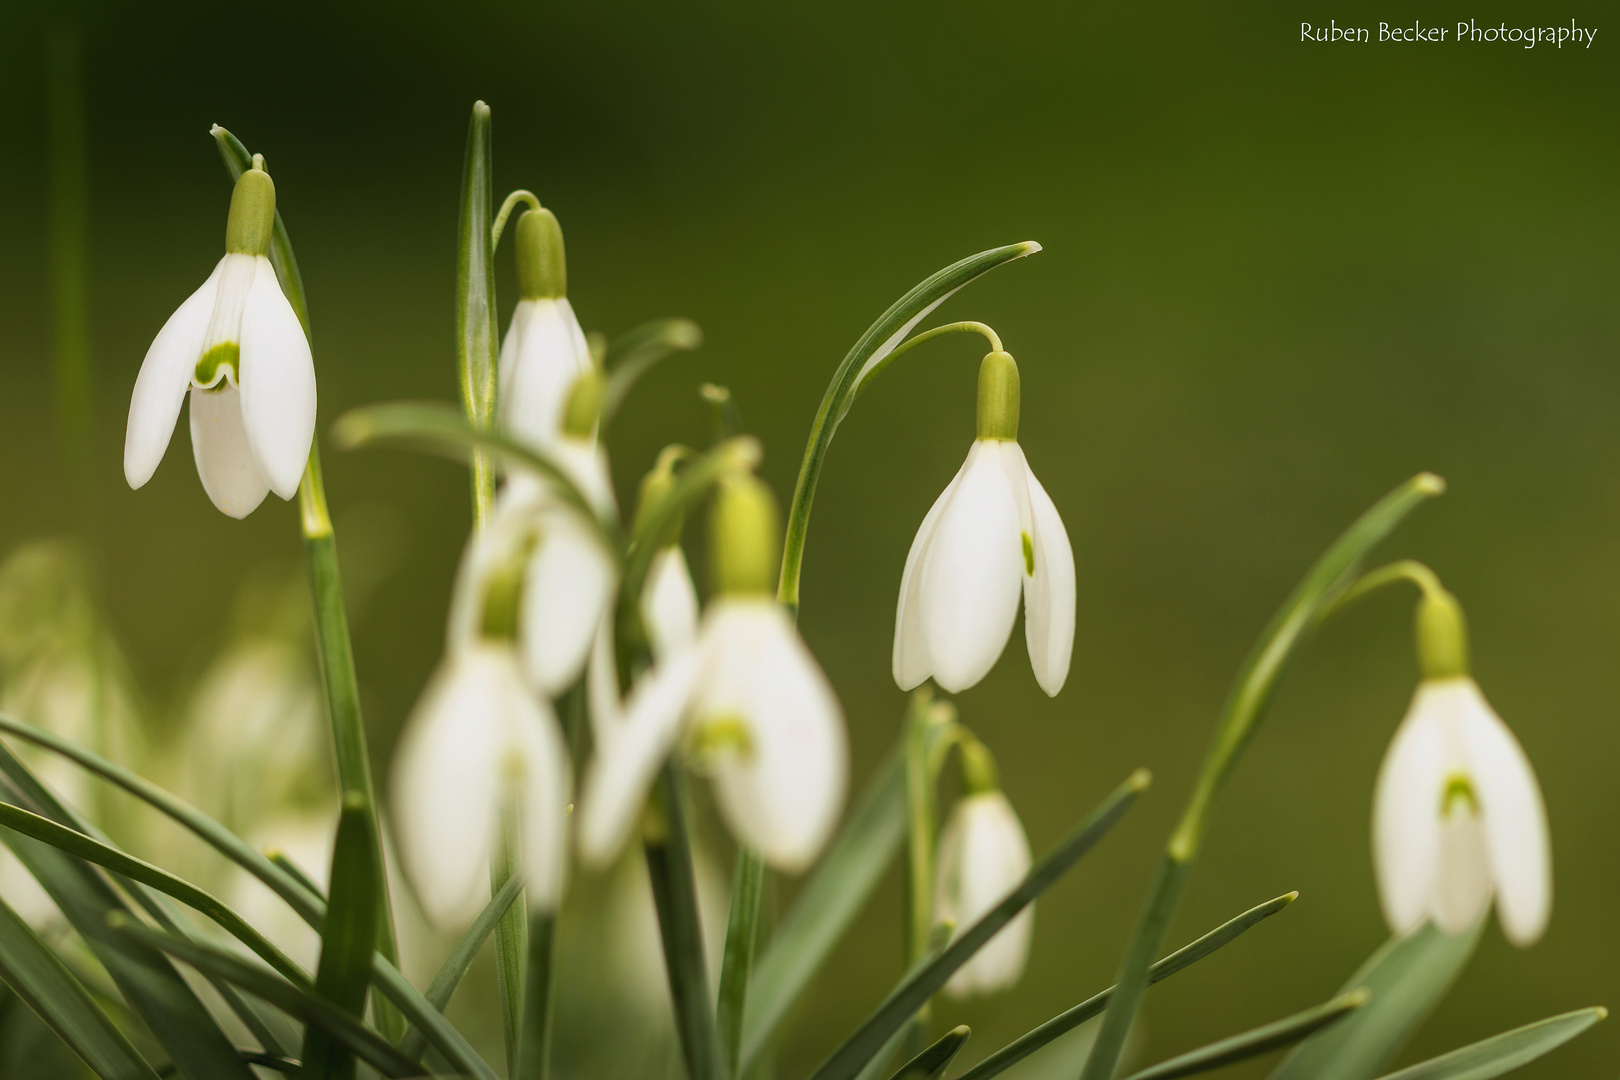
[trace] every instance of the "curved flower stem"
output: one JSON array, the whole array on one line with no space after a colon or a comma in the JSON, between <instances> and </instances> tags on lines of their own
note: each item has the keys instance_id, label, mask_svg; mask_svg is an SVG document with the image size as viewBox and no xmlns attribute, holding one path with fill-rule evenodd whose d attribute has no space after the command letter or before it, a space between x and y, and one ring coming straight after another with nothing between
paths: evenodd
<instances>
[{"instance_id":1,"label":"curved flower stem","mask_svg":"<svg viewBox=\"0 0 1620 1080\"><path fill-rule=\"evenodd\" d=\"M851 397L858 397L863 390L897 358L919 345L950 333L963 332L973 332L983 335L994 352L1004 352L1001 340L994 330L986 324L974 321L961 321L935 327L905 341L863 374Z\"/></svg>"},{"instance_id":2,"label":"curved flower stem","mask_svg":"<svg viewBox=\"0 0 1620 1080\"><path fill-rule=\"evenodd\" d=\"M1406 559L1396 561L1366 572L1341 594L1323 616L1330 617L1361 598L1390 584L1406 581L1415 585L1427 596L1443 595L1445 591L1438 577L1427 565L1415 560Z\"/></svg>"},{"instance_id":3,"label":"curved flower stem","mask_svg":"<svg viewBox=\"0 0 1620 1080\"><path fill-rule=\"evenodd\" d=\"M537 211L542 208L540 201L534 194L524 189L519 189L513 191L506 197L494 218L491 228L490 248L492 253L497 248L507 222L511 214L519 202L527 202L530 208Z\"/></svg>"},{"instance_id":4,"label":"curved flower stem","mask_svg":"<svg viewBox=\"0 0 1620 1080\"><path fill-rule=\"evenodd\" d=\"M318 656L326 695L340 790L358 795L364 802L377 851L384 851L342 591L334 531L324 491L318 442L313 442L299 489L300 522L310 572ZM287 231L278 208L275 215L269 257L283 291L313 348L306 294ZM386 872L379 857L375 894L380 907L377 948L390 963L397 963L397 945ZM255 157L227 130L217 125L210 131L233 182L255 162ZM403 1033L403 1021L392 1006L378 999L374 1006L379 1029L391 1040Z\"/></svg>"},{"instance_id":5,"label":"curved flower stem","mask_svg":"<svg viewBox=\"0 0 1620 1080\"><path fill-rule=\"evenodd\" d=\"M1240 670L1220 716L1212 744L1181 820L1172 834L1121 967L1114 996L1080 1080L1107 1080L1112 1077L1127 1035L1147 990L1150 962L1159 951L1177 907L1202 838L1212 804L1252 736L1286 670L1320 624L1354 587L1363 557L1421 503L1444 492L1444 481L1431 473L1422 473L1395 489L1357 519L1317 561L1265 629Z\"/></svg>"}]
</instances>

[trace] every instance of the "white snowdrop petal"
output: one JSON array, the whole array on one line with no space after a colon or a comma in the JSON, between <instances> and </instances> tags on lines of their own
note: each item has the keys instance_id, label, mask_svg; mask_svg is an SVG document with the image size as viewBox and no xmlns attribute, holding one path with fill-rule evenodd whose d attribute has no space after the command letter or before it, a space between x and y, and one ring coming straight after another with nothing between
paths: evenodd
<instances>
[{"instance_id":1,"label":"white snowdrop petal","mask_svg":"<svg viewBox=\"0 0 1620 1080\"><path fill-rule=\"evenodd\" d=\"M929 510L918 530L907 556L898 599L892 665L893 676L900 689L909 690L921 684L931 674L927 645L927 635L921 614L922 570L937 531L939 521L960 483L972 458L971 454Z\"/></svg>"},{"instance_id":2,"label":"white snowdrop petal","mask_svg":"<svg viewBox=\"0 0 1620 1080\"><path fill-rule=\"evenodd\" d=\"M518 689L508 697L507 727L498 768L504 796L515 801L519 825L527 904L532 912L554 912L561 906L568 870L567 807L572 795L570 754L558 722L549 706Z\"/></svg>"},{"instance_id":3,"label":"white snowdrop petal","mask_svg":"<svg viewBox=\"0 0 1620 1080\"><path fill-rule=\"evenodd\" d=\"M150 479L167 450L196 364L200 357L202 341L212 312L223 260L202 285L175 310L158 333L144 359L133 390L127 424L124 454L124 472L130 487L139 489Z\"/></svg>"},{"instance_id":4,"label":"white snowdrop petal","mask_svg":"<svg viewBox=\"0 0 1620 1080\"><path fill-rule=\"evenodd\" d=\"M564 409L575 381L593 367L582 331L567 299L534 301L514 350L514 357L499 406L501 425L510 433L537 446L547 446L560 435Z\"/></svg>"},{"instance_id":5,"label":"white snowdrop petal","mask_svg":"<svg viewBox=\"0 0 1620 1080\"><path fill-rule=\"evenodd\" d=\"M593 739L599 751L610 744L617 735L624 718L620 695L611 619L603 619L600 623L587 668L586 688Z\"/></svg>"},{"instance_id":6,"label":"white snowdrop petal","mask_svg":"<svg viewBox=\"0 0 1620 1080\"><path fill-rule=\"evenodd\" d=\"M1460 734L1482 815L1483 841L1497 898L1498 914L1505 936L1520 948L1535 943L1545 930L1551 907L1551 852L1546 814L1539 786L1527 756L1513 734L1489 706L1472 680L1468 680L1460 713Z\"/></svg>"},{"instance_id":7,"label":"white snowdrop petal","mask_svg":"<svg viewBox=\"0 0 1620 1080\"><path fill-rule=\"evenodd\" d=\"M691 646L696 638L699 609L698 599L685 556L679 543L659 550L651 558L641 598L640 610L654 657L660 659L679 649Z\"/></svg>"},{"instance_id":8,"label":"white snowdrop petal","mask_svg":"<svg viewBox=\"0 0 1620 1080\"><path fill-rule=\"evenodd\" d=\"M838 819L847 781L847 747L841 710L828 682L785 613L773 600L718 600L705 626L706 682L694 707L694 724L713 719L742 719L747 729L747 748L719 751L714 763L713 780L716 803L732 832L774 868L794 874L805 869L820 852Z\"/></svg>"},{"instance_id":9,"label":"white snowdrop petal","mask_svg":"<svg viewBox=\"0 0 1620 1080\"><path fill-rule=\"evenodd\" d=\"M549 697L557 697L581 676L599 625L612 602L616 582L613 561L572 512L559 510L547 513L540 525L540 537L525 572L521 608L521 641L526 670L537 688Z\"/></svg>"},{"instance_id":10,"label":"white snowdrop petal","mask_svg":"<svg viewBox=\"0 0 1620 1080\"><path fill-rule=\"evenodd\" d=\"M1017 507L1000 460L999 447L989 441L976 441L957 488L940 517L920 573L920 615L925 631L932 675L942 688L955 693L977 684L995 664L1010 635L1016 617L1021 589L1023 561Z\"/></svg>"},{"instance_id":11,"label":"white snowdrop petal","mask_svg":"<svg viewBox=\"0 0 1620 1080\"><path fill-rule=\"evenodd\" d=\"M1429 913L1440 857L1440 807L1448 761L1443 717L1424 686L1420 687L1382 762L1374 798L1373 849L1379 896L1388 925L1399 935L1413 930Z\"/></svg>"},{"instance_id":12,"label":"white snowdrop petal","mask_svg":"<svg viewBox=\"0 0 1620 1080\"><path fill-rule=\"evenodd\" d=\"M1075 627L1075 570L1072 550L1064 524L1048 494L1025 463L1024 469L1032 520L1031 555L1035 573L1024 578L1026 644L1037 683L1050 696L1056 696L1064 684L1070 667Z\"/></svg>"},{"instance_id":13,"label":"white snowdrop petal","mask_svg":"<svg viewBox=\"0 0 1620 1080\"><path fill-rule=\"evenodd\" d=\"M1031 865L1031 853L1021 824L1006 797L999 791L964 797L956 804L942 836L936 890L936 917L954 921L958 937L1022 883ZM959 997L996 992L1016 984L1026 964L1033 929L1034 905L1029 906L996 935L954 974L945 989L948 995Z\"/></svg>"},{"instance_id":14,"label":"white snowdrop petal","mask_svg":"<svg viewBox=\"0 0 1620 1080\"><path fill-rule=\"evenodd\" d=\"M435 676L409 720L394 760L391 790L401 863L425 912L436 925L449 928L471 921L488 900L488 855L494 835L497 755L510 680L510 662L492 647L474 647L455 653Z\"/></svg>"},{"instance_id":15,"label":"white snowdrop petal","mask_svg":"<svg viewBox=\"0 0 1620 1080\"><path fill-rule=\"evenodd\" d=\"M538 301L522 299L515 305L499 354L497 370L497 396L498 408L511 397L511 381L516 370L520 344L525 337L527 325ZM504 410L500 410L504 426Z\"/></svg>"},{"instance_id":16,"label":"white snowdrop petal","mask_svg":"<svg viewBox=\"0 0 1620 1080\"><path fill-rule=\"evenodd\" d=\"M587 439L560 437L546 447L546 451L575 485L595 512L601 517L616 518L617 510L606 453L593 438Z\"/></svg>"},{"instance_id":17,"label":"white snowdrop petal","mask_svg":"<svg viewBox=\"0 0 1620 1080\"><path fill-rule=\"evenodd\" d=\"M241 406L248 444L260 473L279 497L290 500L297 491L310 451L316 422L316 384L309 343L293 310L283 293L269 259L260 255L241 320L240 363Z\"/></svg>"},{"instance_id":18,"label":"white snowdrop petal","mask_svg":"<svg viewBox=\"0 0 1620 1080\"><path fill-rule=\"evenodd\" d=\"M673 654L648 671L635 686L626 704L624 718L608 739L600 739L586 772L580 805L579 838L581 856L589 866L605 867L615 859L631 833L655 779L683 729L682 721L700 668L697 650L688 647Z\"/></svg>"},{"instance_id":19,"label":"white snowdrop petal","mask_svg":"<svg viewBox=\"0 0 1620 1080\"><path fill-rule=\"evenodd\" d=\"M192 389L191 394L190 423L194 460L203 486L214 505L226 515L243 519L261 503L269 489L253 458L242 416L240 391L226 382L212 390Z\"/></svg>"}]
</instances>

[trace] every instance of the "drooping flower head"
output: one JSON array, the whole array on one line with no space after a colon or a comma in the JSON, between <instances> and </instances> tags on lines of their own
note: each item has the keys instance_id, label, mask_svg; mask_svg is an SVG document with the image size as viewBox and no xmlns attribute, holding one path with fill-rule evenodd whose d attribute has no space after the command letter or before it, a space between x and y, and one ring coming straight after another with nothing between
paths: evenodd
<instances>
[{"instance_id":1,"label":"drooping flower head","mask_svg":"<svg viewBox=\"0 0 1620 1080\"><path fill-rule=\"evenodd\" d=\"M566 259L561 227L549 209L526 210L516 222L515 245L521 299L516 306L500 353L498 375L499 422L505 431L537 446L546 447L560 434L571 390L580 378L592 371L593 363L584 334L567 298Z\"/></svg>"},{"instance_id":2,"label":"drooping flower head","mask_svg":"<svg viewBox=\"0 0 1620 1080\"><path fill-rule=\"evenodd\" d=\"M983 744L971 739L962 747L963 794L953 808L940 837L936 873L934 920L953 924L958 937L1021 885L1031 867L1031 852L1021 822L999 786L994 761ZM1033 930L1034 904L1029 905L984 945L946 982L945 993L958 998L987 994L1010 988L1020 979L1027 960Z\"/></svg>"},{"instance_id":3,"label":"drooping flower head","mask_svg":"<svg viewBox=\"0 0 1620 1080\"><path fill-rule=\"evenodd\" d=\"M1495 899L1502 930L1509 941L1522 947L1532 944L1543 934L1551 908L1551 853L1546 815L1537 779L1519 742L1488 704L1469 672L1466 633L1460 606L1448 592L1426 593L1418 608L1418 640L1423 679L1382 763L1375 794L1373 840L1380 899L1392 930L1404 934L1428 919L1449 934L1469 931Z\"/></svg>"},{"instance_id":4,"label":"drooping flower head","mask_svg":"<svg viewBox=\"0 0 1620 1080\"><path fill-rule=\"evenodd\" d=\"M1022 595L1028 651L1038 683L1047 694L1055 696L1066 681L1073 642L1075 593L1073 556L1066 530L1049 496L1031 471L1017 439L1020 402L1019 372L1012 356L998 350L983 358L978 381L977 436L961 469L924 518L908 554L898 599L892 673L899 687L910 690L931 676L943 688L954 693L978 683L995 664L1010 637Z\"/></svg>"},{"instance_id":5,"label":"drooping flower head","mask_svg":"<svg viewBox=\"0 0 1620 1080\"><path fill-rule=\"evenodd\" d=\"M134 386L126 432L124 465L127 482L137 490L150 479L164 455L188 389L191 398L190 425L195 463L206 493L222 512L241 519L257 507L269 490L288 500L296 492L309 454L316 418L316 387L309 343L267 257L275 220L275 189L257 156L254 167L242 173L233 192L226 236L226 253L207 280L169 318L148 351Z\"/></svg>"}]
</instances>

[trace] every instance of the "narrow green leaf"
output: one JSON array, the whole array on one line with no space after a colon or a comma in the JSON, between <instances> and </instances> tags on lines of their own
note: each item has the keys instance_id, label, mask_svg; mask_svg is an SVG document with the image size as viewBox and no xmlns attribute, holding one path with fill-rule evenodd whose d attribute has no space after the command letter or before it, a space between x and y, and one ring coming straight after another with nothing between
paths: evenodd
<instances>
[{"instance_id":1,"label":"narrow green leaf","mask_svg":"<svg viewBox=\"0 0 1620 1080\"><path fill-rule=\"evenodd\" d=\"M888 1075L890 1065L911 1032L922 1006L906 1017L856 1075L856 1080L881 1080ZM907 982L942 953L955 929L954 924L944 922L933 926L925 943L924 952L904 973L895 989L905 986Z\"/></svg>"},{"instance_id":2,"label":"narrow green leaf","mask_svg":"<svg viewBox=\"0 0 1620 1080\"><path fill-rule=\"evenodd\" d=\"M815 1071L812 1080L847 1080L927 1001L946 983L952 974L1010 921L1086 854L1113 826L1150 782L1146 770L1139 770L1125 781L1086 819L1033 867L1022 884L886 998L878 1010Z\"/></svg>"},{"instance_id":3,"label":"narrow green leaf","mask_svg":"<svg viewBox=\"0 0 1620 1080\"><path fill-rule=\"evenodd\" d=\"M555 993L554 965L556 928L554 914L539 912L529 917L527 940L529 949L523 1007L523 1024L519 1058L519 1080L545 1080L549 1076L553 1009Z\"/></svg>"},{"instance_id":4,"label":"narrow green leaf","mask_svg":"<svg viewBox=\"0 0 1620 1080\"><path fill-rule=\"evenodd\" d=\"M682 777L680 766L672 761L665 766L655 794L662 819L661 835L645 838L644 850L659 920L666 969L688 1080L724 1080L727 1074L711 1008L705 951L681 787Z\"/></svg>"},{"instance_id":5,"label":"narrow green leaf","mask_svg":"<svg viewBox=\"0 0 1620 1080\"><path fill-rule=\"evenodd\" d=\"M142 925L129 916L114 914L108 924L115 933L164 952L203 972L226 980L322 1032L389 1077L413 1077L422 1075L423 1069L366 1026L360 1018L319 996L312 985L297 985L214 946L179 938Z\"/></svg>"},{"instance_id":6,"label":"narrow green leaf","mask_svg":"<svg viewBox=\"0 0 1620 1080\"><path fill-rule=\"evenodd\" d=\"M59 736L0 713L0 730L57 754L130 793L194 833L227 858L257 878L280 897L307 923L319 932L325 912L324 900L211 818L135 774ZM378 951L372 958L372 982L400 1011L408 1021L423 1031L429 1043L460 1073L486 1080L495 1080L495 1074L460 1033L409 983L387 957Z\"/></svg>"},{"instance_id":7,"label":"narrow green leaf","mask_svg":"<svg viewBox=\"0 0 1620 1080\"><path fill-rule=\"evenodd\" d=\"M1128 1080L1169 1080L1208 1071L1265 1054L1335 1024L1365 1005L1370 994L1365 988L1352 991L1313 1008L1178 1056L1132 1075Z\"/></svg>"},{"instance_id":8,"label":"narrow green leaf","mask_svg":"<svg viewBox=\"0 0 1620 1080\"><path fill-rule=\"evenodd\" d=\"M478 951L501 917L523 891L522 879L514 877L492 898L443 963L425 994L426 1001L435 1009L442 1013L474 960ZM420 1058L427 1041L419 1029L412 1028L399 1045L402 1052L414 1059Z\"/></svg>"},{"instance_id":9,"label":"narrow green leaf","mask_svg":"<svg viewBox=\"0 0 1620 1080\"><path fill-rule=\"evenodd\" d=\"M1344 1024L1309 1039L1292 1052L1272 1075L1271 1080L1369 1080L1381 1073L1453 985L1473 953L1484 924L1483 918L1470 933L1450 936L1427 924L1408 936L1391 938L1342 986L1341 993L1363 986L1372 992L1372 1002Z\"/></svg>"},{"instance_id":10,"label":"narrow green leaf","mask_svg":"<svg viewBox=\"0 0 1620 1080\"><path fill-rule=\"evenodd\" d=\"M104 1012L96 1004L88 992L51 949L9 906L0 900L0 977L98 1076L108 1080L156 1080L157 1074Z\"/></svg>"},{"instance_id":11,"label":"narrow green leaf","mask_svg":"<svg viewBox=\"0 0 1620 1080\"><path fill-rule=\"evenodd\" d=\"M184 903L207 916L287 977L309 979L300 966L254 928L241 916L209 893L163 870L100 842L78 831L7 803L0 802L0 825L91 863L101 866L135 882L152 887Z\"/></svg>"},{"instance_id":12,"label":"narrow green leaf","mask_svg":"<svg viewBox=\"0 0 1620 1080\"><path fill-rule=\"evenodd\" d=\"M344 799L332 855L330 898L322 932L322 942L315 983L317 995L353 1016L363 1016L381 907L375 889L379 874L379 854L371 836L369 807L363 795L351 792ZM351 1080L355 1074L355 1061L349 1050L317 1027L306 1030L302 1056L308 1080Z\"/></svg>"},{"instance_id":13,"label":"narrow green leaf","mask_svg":"<svg viewBox=\"0 0 1620 1080\"><path fill-rule=\"evenodd\" d=\"M456 337L460 390L465 413L474 428L485 431L494 427L496 414L498 339L493 262L492 223L494 208L492 181L492 129L490 108L481 100L473 104L469 125L461 185L456 276ZM493 498L494 478L487 456L475 452L472 463L474 512L476 521L483 522Z\"/></svg>"},{"instance_id":14,"label":"narrow green leaf","mask_svg":"<svg viewBox=\"0 0 1620 1080\"><path fill-rule=\"evenodd\" d=\"M678 351L693 351L701 345L704 336L696 323L684 318L653 320L626 332L608 345L605 361L608 374L601 407L600 428L605 431L638 380L657 363Z\"/></svg>"},{"instance_id":15,"label":"narrow green leaf","mask_svg":"<svg viewBox=\"0 0 1620 1080\"><path fill-rule=\"evenodd\" d=\"M1528 1064L1578 1035L1607 1016L1607 1010L1601 1007L1592 1007L1553 1017L1512 1030L1387 1075L1380 1080L1491 1080Z\"/></svg>"},{"instance_id":16,"label":"narrow green leaf","mask_svg":"<svg viewBox=\"0 0 1620 1080\"><path fill-rule=\"evenodd\" d=\"M957 1080L989 1080L1062 1035L1103 1012L1114 992L1111 987L1065 1011L984 1059L961 1075ZM1298 892L1291 892L1247 911L1157 962L1149 971L1149 984L1156 983L1181 971L1225 946L1261 921L1280 911L1298 897Z\"/></svg>"},{"instance_id":17,"label":"narrow green leaf","mask_svg":"<svg viewBox=\"0 0 1620 1080\"><path fill-rule=\"evenodd\" d=\"M752 970L765 869L761 857L745 846L739 845L736 855L717 1001L717 1026L729 1073L734 1076L741 1075L740 1060L746 999Z\"/></svg>"},{"instance_id":18,"label":"narrow green leaf","mask_svg":"<svg viewBox=\"0 0 1620 1080\"><path fill-rule=\"evenodd\" d=\"M98 871L48 844L0 828L0 836L50 896L108 973L124 998L177 1065L193 1080L251 1080L251 1073L237 1058L235 1049L209 1011L165 956L153 949L122 939L107 929L109 915L128 915L128 908ZM76 819L7 748L0 744L0 797L67 824Z\"/></svg>"},{"instance_id":19,"label":"narrow green leaf","mask_svg":"<svg viewBox=\"0 0 1620 1080\"><path fill-rule=\"evenodd\" d=\"M347 411L332 427L332 438L340 448L351 449L377 445L400 445L466 463L476 451L485 450L510 463L535 471L548 479L559 497L579 511L590 522L594 523L600 540L611 553L620 550L616 524L601 520L565 470L545 453L494 430L475 429L456 407L440 402L396 402L361 407Z\"/></svg>"},{"instance_id":20,"label":"narrow green leaf","mask_svg":"<svg viewBox=\"0 0 1620 1080\"><path fill-rule=\"evenodd\" d=\"M771 942L756 965L746 1004L742 1057L744 1073L770 1041L790 1009L870 897L900 848L905 828L904 774L898 748L884 761L829 848L777 926Z\"/></svg>"},{"instance_id":21,"label":"narrow green leaf","mask_svg":"<svg viewBox=\"0 0 1620 1080\"><path fill-rule=\"evenodd\" d=\"M954 1059L970 1038L970 1027L959 1024L904 1065L893 1075L892 1080L940 1080Z\"/></svg>"},{"instance_id":22,"label":"narrow green leaf","mask_svg":"<svg viewBox=\"0 0 1620 1080\"><path fill-rule=\"evenodd\" d=\"M809 516L825 455L837 427L853 400L858 385L905 337L924 318L958 290L994 268L1041 250L1038 243L1026 242L993 249L965 258L931 275L901 297L873 323L850 350L836 370L815 415L791 502L786 529L778 599L796 611L799 599L798 586Z\"/></svg>"}]
</instances>

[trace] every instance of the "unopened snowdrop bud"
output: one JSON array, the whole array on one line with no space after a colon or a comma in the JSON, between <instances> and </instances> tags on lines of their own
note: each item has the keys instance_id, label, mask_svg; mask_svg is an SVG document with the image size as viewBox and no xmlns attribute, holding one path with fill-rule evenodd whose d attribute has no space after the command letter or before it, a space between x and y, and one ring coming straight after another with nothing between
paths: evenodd
<instances>
[{"instance_id":1,"label":"unopened snowdrop bud","mask_svg":"<svg viewBox=\"0 0 1620 1080\"><path fill-rule=\"evenodd\" d=\"M562 430L565 437L583 440L592 439L597 430L605 387L605 380L600 372L593 368L577 378L572 386L564 412Z\"/></svg>"},{"instance_id":2,"label":"unopened snowdrop bud","mask_svg":"<svg viewBox=\"0 0 1620 1080\"><path fill-rule=\"evenodd\" d=\"M1074 633L1075 580L1072 550L1061 517L1029 467L1018 441L1020 377L1012 355L996 350L981 363L978 387L977 437L962 468L925 517L908 554L898 600L893 662L893 676L902 689L911 689L930 677L952 693L976 685L994 665L1010 636L1022 595L1028 652L1038 684L1054 697L1067 679Z\"/></svg>"},{"instance_id":3,"label":"unopened snowdrop bud","mask_svg":"<svg viewBox=\"0 0 1620 1080\"><path fill-rule=\"evenodd\" d=\"M393 765L392 799L403 866L426 915L436 924L446 928L467 925L488 901L488 859L501 817L517 822L521 866L531 910L554 911L560 903L566 876L566 808L570 799L569 755L556 718L543 700L535 698L525 685L511 645L485 640L453 650L427 689L408 723Z\"/></svg>"},{"instance_id":4,"label":"unopened snowdrop bud","mask_svg":"<svg viewBox=\"0 0 1620 1080\"><path fill-rule=\"evenodd\" d=\"M954 923L957 934L963 933L1022 883L1031 865L1031 852L1020 820L997 784L995 765L986 747L972 739L962 747L963 797L956 803L941 835L934 907L936 921ZM1034 907L1028 906L956 972L945 987L946 994L959 998L996 992L1014 986L1025 969L1033 927Z\"/></svg>"},{"instance_id":5,"label":"unopened snowdrop bud","mask_svg":"<svg viewBox=\"0 0 1620 1080\"><path fill-rule=\"evenodd\" d=\"M764 483L749 473L725 480L714 503L710 524L714 579L721 593L738 595L769 594L775 585L778 565L780 537L779 516L774 497Z\"/></svg>"},{"instance_id":6,"label":"unopened snowdrop bud","mask_svg":"<svg viewBox=\"0 0 1620 1080\"><path fill-rule=\"evenodd\" d=\"M593 365L586 338L566 296L566 258L560 225L548 209L525 211L516 222L515 243L521 299L515 308L499 360L499 413L502 426L507 432L537 445L548 445L559 433L571 389L579 377L591 372Z\"/></svg>"},{"instance_id":7,"label":"unopened snowdrop bud","mask_svg":"<svg viewBox=\"0 0 1620 1080\"><path fill-rule=\"evenodd\" d=\"M642 620L655 660L662 660L676 651L690 647L696 638L699 609L697 595L680 541L682 519L677 514L660 535L651 539L657 548L650 561L640 603ZM685 447L670 447L661 453L656 466L643 478L636 515L637 532L645 528L653 512L673 490L675 482L674 468L677 461L690 453Z\"/></svg>"},{"instance_id":8,"label":"unopened snowdrop bud","mask_svg":"<svg viewBox=\"0 0 1620 1080\"><path fill-rule=\"evenodd\" d=\"M275 187L257 157L253 168L242 173L234 190L227 226L226 253L207 280L167 321L148 351L135 384L126 431L124 462L126 479L133 489L148 482L164 455L188 389L191 397L190 424L195 462L206 493L222 512L240 519L257 507L269 490L288 500L298 489L313 437L316 414L316 385L308 341L267 257L274 225Z\"/></svg>"},{"instance_id":9,"label":"unopened snowdrop bud","mask_svg":"<svg viewBox=\"0 0 1620 1080\"><path fill-rule=\"evenodd\" d=\"M1528 758L1508 727L1496 715L1469 674L1466 631L1460 607L1448 592L1428 590L1417 611L1418 649L1424 677L1383 761L1375 794L1373 836L1380 900L1392 930L1405 934L1429 918L1445 933L1458 934L1468 931L1486 911L1494 895L1503 932L1510 942L1522 947L1535 943L1544 931L1551 907L1551 852L1545 810L1539 786Z\"/></svg>"}]
</instances>

